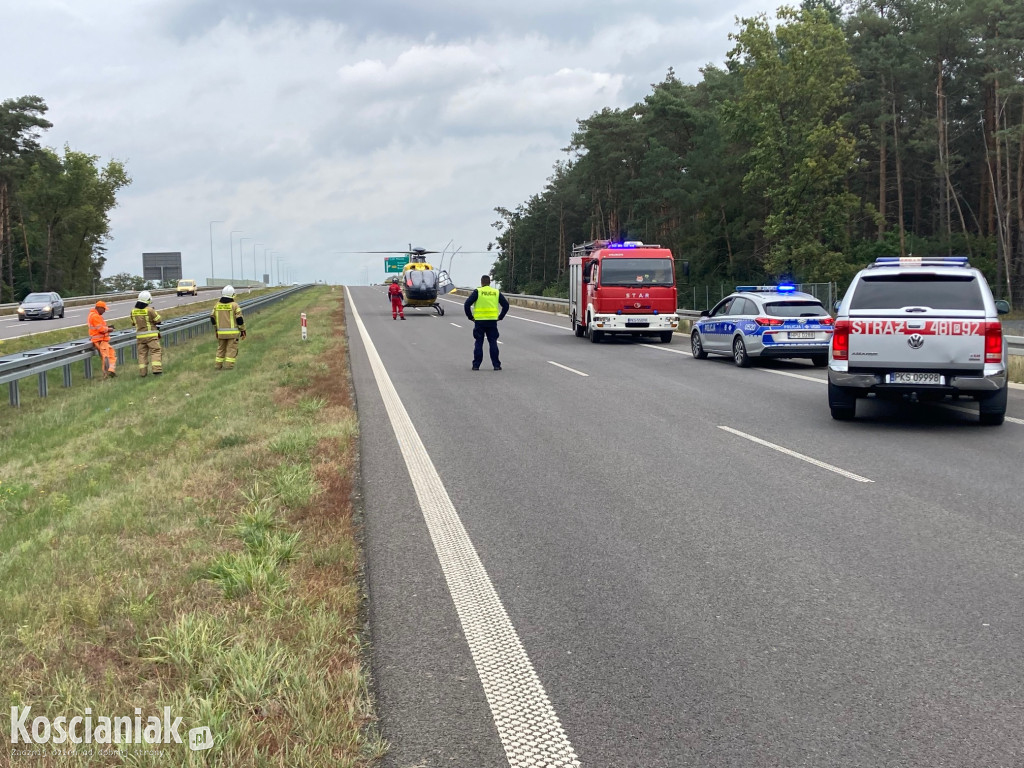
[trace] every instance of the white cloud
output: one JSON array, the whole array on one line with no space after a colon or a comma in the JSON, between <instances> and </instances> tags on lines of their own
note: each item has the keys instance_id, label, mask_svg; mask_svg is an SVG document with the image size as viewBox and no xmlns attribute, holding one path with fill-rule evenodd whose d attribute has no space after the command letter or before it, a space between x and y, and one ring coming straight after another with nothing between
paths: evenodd
<instances>
[{"instance_id":1,"label":"white cloud","mask_svg":"<svg viewBox=\"0 0 1024 768\"><path fill-rule=\"evenodd\" d=\"M41 2L0 1L5 43L0 50L0 99L36 93L48 102L53 125L43 142L125 161L133 181L113 213L107 272L141 272L141 251L181 250L188 270L202 280L210 270L210 220L226 220L213 226L216 272L228 274L229 231L242 229L246 242L245 274L252 274L252 243L261 242L256 271L263 273L263 248L286 255L293 278L359 282L379 279L379 257L341 256L336 252L418 245L438 249L451 240L465 251L482 251L494 237L494 206L514 207L542 189L579 119L605 107L625 107L643 98L671 65L681 79L695 83L703 63L724 60L734 15L750 16L763 6L722 9L713 2L652 2L642 7L617 0L562 2L531 0L506 8L468 0L429 4L384 0L369 4L342 4L327 0L180 0ZM470 283L489 266L491 258L458 256L455 275ZM237 272L238 234L231 240Z\"/></svg>"}]
</instances>

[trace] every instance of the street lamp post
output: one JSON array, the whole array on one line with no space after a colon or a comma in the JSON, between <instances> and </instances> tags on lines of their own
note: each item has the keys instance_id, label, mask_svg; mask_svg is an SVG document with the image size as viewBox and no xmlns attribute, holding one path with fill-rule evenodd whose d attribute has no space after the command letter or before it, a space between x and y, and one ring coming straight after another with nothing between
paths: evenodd
<instances>
[{"instance_id":1,"label":"street lamp post","mask_svg":"<svg viewBox=\"0 0 1024 768\"><path fill-rule=\"evenodd\" d=\"M248 240L253 240L253 238L240 238L239 244L240 248L240 268L239 279L240 281L244 280L243 254L242 247L242 242Z\"/></svg>"},{"instance_id":2,"label":"street lamp post","mask_svg":"<svg viewBox=\"0 0 1024 768\"><path fill-rule=\"evenodd\" d=\"M222 220L212 220L209 225L210 233L210 247L211 269L211 284L214 280L215 276L214 264L213 247L213 239L212 228L213 224L218 223L226 223Z\"/></svg>"},{"instance_id":3,"label":"street lamp post","mask_svg":"<svg viewBox=\"0 0 1024 768\"><path fill-rule=\"evenodd\" d=\"M234 282L233 259L233 234L243 234L243 231L234 230L236 231L231 231L229 238L230 245L231 275L231 281ZM241 240L240 243L241 246Z\"/></svg>"},{"instance_id":4,"label":"street lamp post","mask_svg":"<svg viewBox=\"0 0 1024 768\"><path fill-rule=\"evenodd\" d=\"M256 281L258 276L257 277L256 254L256 247L264 245L263 243L253 243L253 261L254 281Z\"/></svg>"}]
</instances>

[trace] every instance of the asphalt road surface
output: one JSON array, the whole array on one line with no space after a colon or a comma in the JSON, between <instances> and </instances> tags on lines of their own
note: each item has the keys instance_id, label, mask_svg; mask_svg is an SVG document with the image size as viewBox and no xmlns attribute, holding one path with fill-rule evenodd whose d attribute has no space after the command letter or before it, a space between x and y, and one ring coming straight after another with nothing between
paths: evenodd
<instances>
[{"instance_id":1,"label":"asphalt road surface","mask_svg":"<svg viewBox=\"0 0 1024 768\"><path fill-rule=\"evenodd\" d=\"M361 431L362 483L374 682L384 736L392 742L386 768L569 766L604 768L823 766L1014 768L1024 765L1024 514L1020 480L1024 449L1024 390L1011 389L1007 423L981 428L974 403L958 407L860 402L854 423L829 418L824 371L801 362L769 362L744 371L727 359L693 360L685 335L667 344L616 340L595 345L573 336L564 317L514 308L500 325L503 371L471 371L472 330L458 300L442 299L448 313L407 309L407 321L393 321L382 287L358 287L348 291L347 326Z\"/></svg>"}]
</instances>

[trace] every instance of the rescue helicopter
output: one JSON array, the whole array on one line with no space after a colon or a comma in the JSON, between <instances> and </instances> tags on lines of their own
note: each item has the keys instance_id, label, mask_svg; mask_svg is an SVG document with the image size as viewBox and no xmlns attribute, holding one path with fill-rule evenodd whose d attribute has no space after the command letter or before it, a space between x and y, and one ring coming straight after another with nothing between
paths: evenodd
<instances>
[{"instance_id":1,"label":"rescue helicopter","mask_svg":"<svg viewBox=\"0 0 1024 768\"><path fill-rule=\"evenodd\" d=\"M437 269L427 261L427 255L439 253L410 245L408 251L367 251L363 253L373 253L406 255L410 259L404 267L400 279L405 307L433 307L440 317L446 313L437 298L456 289L447 271Z\"/></svg>"}]
</instances>

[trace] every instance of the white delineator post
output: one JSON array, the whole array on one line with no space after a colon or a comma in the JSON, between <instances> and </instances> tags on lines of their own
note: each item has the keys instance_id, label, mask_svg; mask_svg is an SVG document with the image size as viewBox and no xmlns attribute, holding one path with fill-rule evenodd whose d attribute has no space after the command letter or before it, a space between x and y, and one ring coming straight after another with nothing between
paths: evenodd
<instances>
[{"instance_id":1,"label":"white delineator post","mask_svg":"<svg viewBox=\"0 0 1024 768\"><path fill-rule=\"evenodd\" d=\"M307 340L307 319L305 313L301 313L301 338L303 341Z\"/></svg>"}]
</instances>

